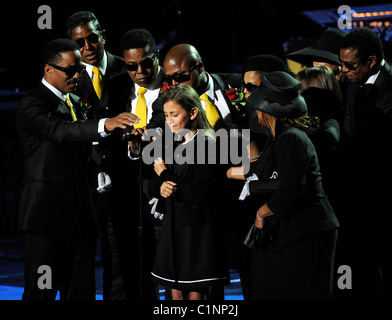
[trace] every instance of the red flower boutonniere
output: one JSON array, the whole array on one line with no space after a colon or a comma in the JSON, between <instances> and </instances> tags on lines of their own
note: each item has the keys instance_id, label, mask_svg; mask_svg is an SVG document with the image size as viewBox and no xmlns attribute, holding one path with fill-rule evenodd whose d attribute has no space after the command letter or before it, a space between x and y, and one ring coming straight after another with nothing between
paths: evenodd
<instances>
[{"instance_id":1,"label":"red flower boutonniere","mask_svg":"<svg viewBox=\"0 0 392 320\"><path fill-rule=\"evenodd\" d=\"M160 92L160 93L164 93L168 88L171 88L171 86L170 86L165 82L163 82Z\"/></svg>"},{"instance_id":2,"label":"red flower boutonniere","mask_svg":"<svg viewBox=\"0 0 392 320\"><path fill-rule=\"evenodd\" d=\"M83 114L85 119L87 119L89 118L88 115L89 110L92 106L88 100L82 97L80 99L80 104L81 110Z\"/></svg>"}]
</instances>

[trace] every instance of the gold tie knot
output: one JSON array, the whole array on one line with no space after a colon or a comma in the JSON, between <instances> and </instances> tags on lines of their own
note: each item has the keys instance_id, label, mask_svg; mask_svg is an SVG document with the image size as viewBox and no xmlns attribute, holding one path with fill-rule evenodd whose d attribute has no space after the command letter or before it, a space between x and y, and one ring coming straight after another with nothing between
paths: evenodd
<instances>
[{"instance_id":1,"label":"gold tie knot","mask_svg":"<svg viewBox=\"0 0 392 320\"><path fill-rule=\"evenodd\" d=\"M146 94L147 88L145 87L139 87L138 94L139 98L140 96L144 96L145 92Z\"/></svg>"}]
</instances>

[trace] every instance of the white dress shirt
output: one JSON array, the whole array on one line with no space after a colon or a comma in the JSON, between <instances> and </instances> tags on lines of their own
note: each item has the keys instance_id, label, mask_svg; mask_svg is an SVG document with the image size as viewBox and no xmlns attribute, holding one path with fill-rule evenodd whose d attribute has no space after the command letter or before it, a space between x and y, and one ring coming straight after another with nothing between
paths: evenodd
<instances>
[{"instance_id":1,"label":"white dress shirt","mask_svg":"<svg viewBox=\"0 0 392 320\"><path fill-rule=\"evenodd\" d=\"M41 81L45 87L46 87L60 99L64 102L66 102L66 98L64 97L69 94L65 94L65 96L62 92L46 81L45 78L42 78L42 81ZM98 124L98 132L102 138L110 135L105 132L105 122L107 119L108 118L104 118L100 120Z\"/></svg>"}]
</instances>

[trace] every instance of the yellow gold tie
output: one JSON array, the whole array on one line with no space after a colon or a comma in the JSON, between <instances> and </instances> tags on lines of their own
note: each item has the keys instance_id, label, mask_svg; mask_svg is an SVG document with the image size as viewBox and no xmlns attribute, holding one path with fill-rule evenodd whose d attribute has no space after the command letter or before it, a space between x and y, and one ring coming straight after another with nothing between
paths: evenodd
<instances>
[{"instance_id":1,"label":"yellow gold tie","mask_svg":"<svg viewBox=\"0 0 392 320\"><path fill-rule=\"evenodd\" d=\"M210 102L208 95L205 93L200 96L201 100L205 101L206 107L206 113L207 119L213 129L218 129L222 127L222 119L220 115L216 106Z\"/></svg>"},{"instance_id":2,"label":"yellow gold tie","mask_svg":"<svg viewBox=\"0 0 392 320\"><path fill-rule=\"evenodd\" d=\"M145 92L146 94L147 88L143 87L140 87L138 91L138 101L137 99L135 114L140 118L139 123L134 125L134 128L142 128L146 126L147 124L147 110L146 101L144 96Z\"/></svg>"},{"instance_id":3,"label":"yellow gold tie","mask_svg":"<svg viewBox=\"0 0 392 320\"><path fill-rule=\"evenodd\" d=\"M66 102L70 109L70 111L73 121L77 121L77 118L72 104L68 96L69 95L65 95Z\"/></svg>"},{"instance_id":4,"label":"yellow gold tie","mask_svg":"<svg viewBox=\"0 0 392 320\"><path fill-rule=\"evenodd\" d=\"M94 75L93 80L93 86L96 93L99 99L101 99L102 92L102 88L101 84L102 80L102 74L98 67L93 67L93 71L92 69Z\"/></svg>"}]
</instances>

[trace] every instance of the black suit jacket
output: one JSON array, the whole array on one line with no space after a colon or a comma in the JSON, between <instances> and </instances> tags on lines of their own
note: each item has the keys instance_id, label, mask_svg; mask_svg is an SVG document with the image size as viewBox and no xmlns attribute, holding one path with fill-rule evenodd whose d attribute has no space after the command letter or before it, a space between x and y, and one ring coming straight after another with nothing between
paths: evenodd
<instances>
[{"instance_id":1,"label":"black suit jacket","mask_svg":"<svg viewBox=\"0 0 392 320\"><path fill-rule=\"evenodd\" d=\"M91 104L92 108L89 113L88 118L100 119L107 116L108 100L108 84L111 78L122 72L124 65L124 61L118 56L113 55L106 51L107 57L107 68L103 77L102 86L102 95L100 100L96 94L91 80L87 72L84 72L81 76L77 88L75 92L78 96L86 98Z\"/></svg>"},{"instance_id":2,"label":"black suit jacket","mask_svg":"<svg viewBox=\"0 0 392 320\"><path fill-rule=\"evenodd\" d=\"M268 206L274 215L267 218L271 225L275 227L274 249L278 250L299 239L313 234L339 227L339 223L322 187L322 183L316 150L304 131L291 127L282 127L281 132L277 131L276 139L267 144L263 154L256 163L255 170L259 180L250 182L250 191L259 184L270 184L271 180L278 179L279 183L278 189L266 202ZM265 198L260 198L259 208L265 202Z\"/></svg>"},{"instance_id":3,"label":"black suit jacket","mask_svg":"<svg viewBox=\"0 0 392 320\"><path fill-rule=\"evenodd\" d=\"M380 72L374 84L367 84L349 83L347 91L347 99L345 108L344 125L345 133L350 137L360 134L364 131L368 131L369 126L376 130L381 129L379 124L384 125L385 121L392 120L392 68L386 61L384 66L380 67Z\"/></svg>"},{"instance_id":4,"label":"black suit jacket","mask_svg":"<svg viewBox=\"0 0 392 320\"><path fill-rule=\"evenodd\" d=\"M16 125L20 139L20 143L24 159L24 175L18 201L18 226L19 230L48 235L58 235L69 234L73 232L81 218L89 214L86 210L86 199L88 199L85 170L90 150L91 142L99 139L98 128L99 120L81 121L72 122L72 118L68 106L40 82L20 103L16 117ZM70 94L73 105L77 105L77 96Z\"/></svg>"}]
</instances>

